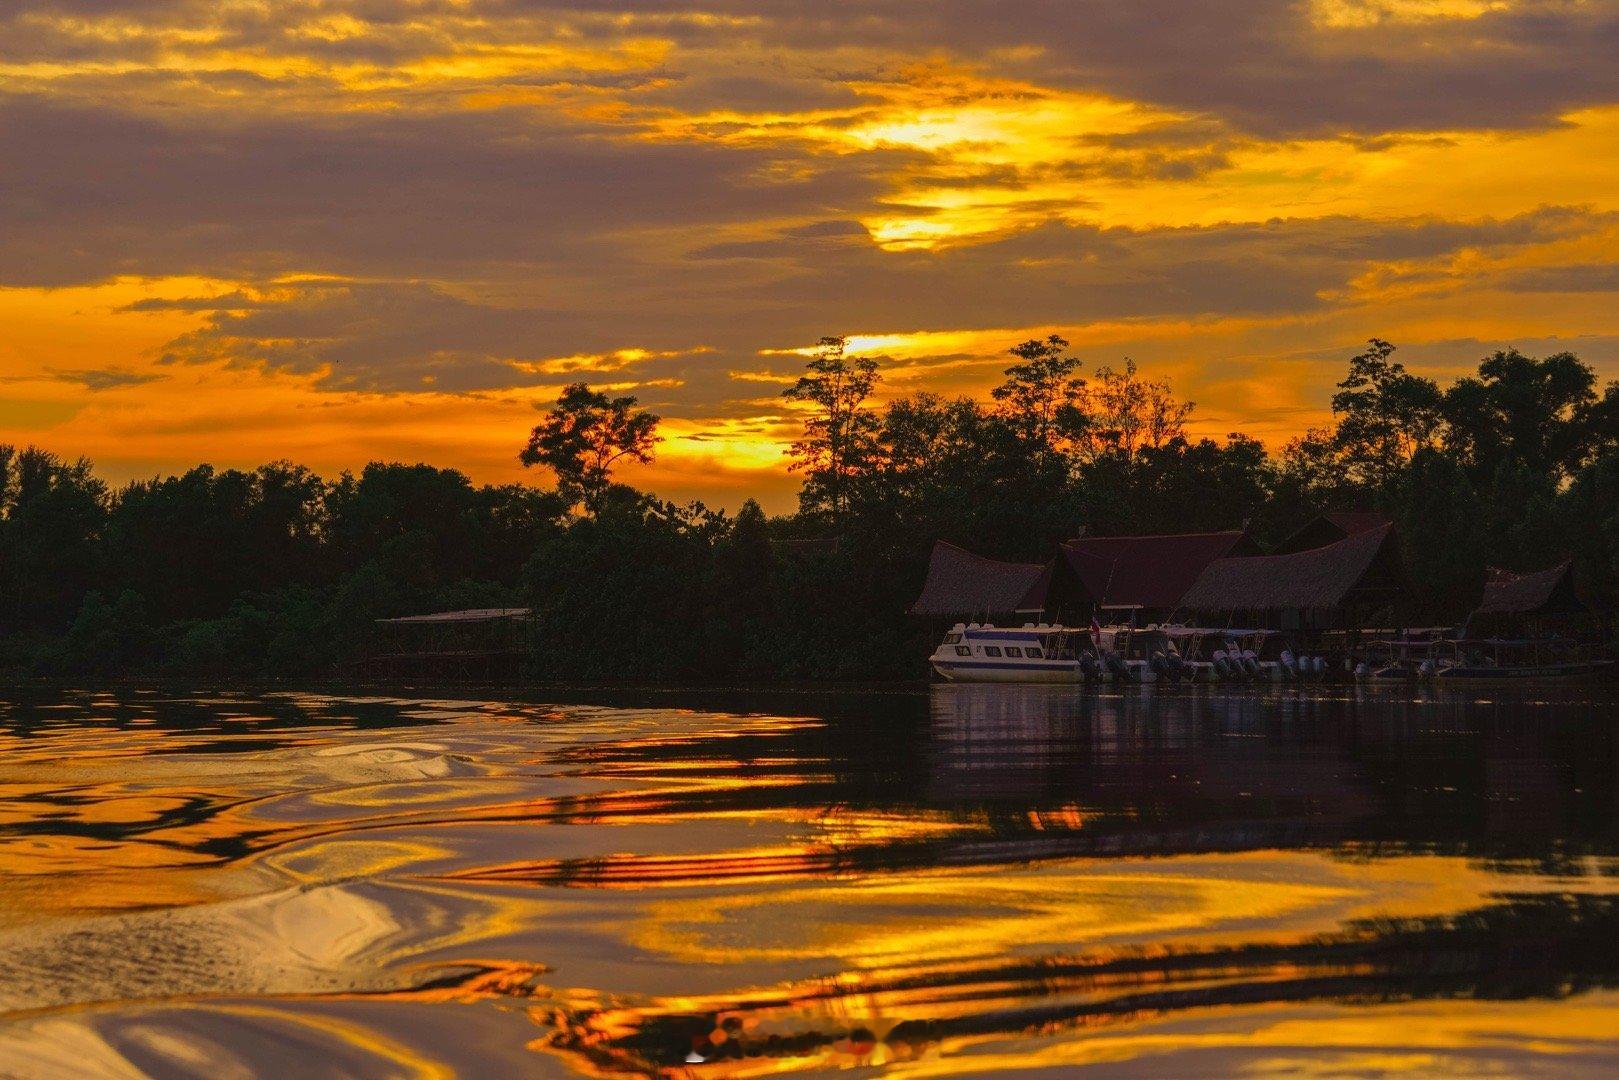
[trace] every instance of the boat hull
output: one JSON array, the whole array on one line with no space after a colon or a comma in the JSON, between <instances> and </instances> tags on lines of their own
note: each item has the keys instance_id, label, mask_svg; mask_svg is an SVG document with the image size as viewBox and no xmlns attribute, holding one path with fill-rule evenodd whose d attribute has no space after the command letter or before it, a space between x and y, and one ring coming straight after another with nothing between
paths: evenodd
<instances>
[{"instance_id":1,"label":"boat hull","mask_svg":"<svg viewBox=\"0 0 1619 1080\"><path fill-rule=\"evenodd\" d=\"M1440 682L1461 681L1498 681L1572 679L1589 677L1604 671L1612 666L1613 661L1582 661L1560 664L1532 665L1512 667L1474 666L1452 666L1440 670L1435 677Z\"/></svg>"},{"instance_id":2,"label":"boat hull","mask_svg":"<svg viewBox=\"0 0 1619 1080\"><path fill-rule=\"evenodd\" d=\"M933 661L933 668L941 678L954 682L1029 683L1078 683L1085 680L1077 664L1072 666L1050 665L1045 666Z\"/></svg>"},{"instance_id":3,"label":"boat hull","mask_svg":"<svg viewBox=\"0 0 1619 1080\"><path fill-rule=\"evenodd\" d=\"M1128 677L1122 677L1113 671L1104 669L1087 676L1078 665L1016 665L932 660L932 667L941 678L952 682L1108 684L1119 683L1128 685L1149 684L1159 681L1158 674L1143 662L1127 663Z\"/></svg>"}]
</instances>

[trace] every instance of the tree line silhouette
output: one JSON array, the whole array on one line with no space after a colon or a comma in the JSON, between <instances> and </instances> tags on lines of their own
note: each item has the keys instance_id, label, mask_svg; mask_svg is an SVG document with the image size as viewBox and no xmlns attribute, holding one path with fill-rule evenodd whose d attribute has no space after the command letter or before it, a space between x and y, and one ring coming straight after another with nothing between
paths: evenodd
<instances>
[{"instance_id":1,"label":"tree line silhouette","mask_svg":"<svg viewBox=\"0 0 1619 1080\"><path fill-rule=\"evenodd\" d=\"M1325 510L1379 510L1397 521L1412 583L1412 617L1458 619L1476 601L1488 565L1531 571L1573 554L1589 587L1610 599L1619 594L1619 381L1601 387L1593 369L1569 352L1536 359L1508 349L1447 386L1407 371L1381 339L1353 357L1332 401L1332 425L1305 433L1275 454L1241 432L1219 440L1187 434L1194 406L1129 362L1085 374L1060 336L1022 342L988 400L916 392L875 406L881 366L824 337L786 397L807 417L790 459L802 482L797 513L770 518L750 499L733 516L695 502L680 506L612 480L615 464L653 458L658 420L631 397L610 397L579 383L566 388L519 455L554 476L554 486L475 485L461 472L423 464L375 463L329 481L286 461L247 471L209 467L111 488L84 459L71 463L38 448L0 448L0 667L14 675L67 678L125 675L247 679L318 678L376 647L379 617L463 607L533 607L529 676L549 680L882 679L920 676L933 631L905 617L936 538L996 557L1035 560L1083 526L1095 535L1247 528L1260 542L1277 541Z\"/></svg>"}]
</instances>

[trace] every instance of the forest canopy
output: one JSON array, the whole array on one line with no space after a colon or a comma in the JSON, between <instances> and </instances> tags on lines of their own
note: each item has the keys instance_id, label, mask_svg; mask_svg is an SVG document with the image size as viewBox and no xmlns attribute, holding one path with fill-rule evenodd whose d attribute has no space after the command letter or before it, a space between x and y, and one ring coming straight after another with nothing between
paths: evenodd
<instances>
[{"instance_id":1,"label":"forest canopy","mask_svg":"<svg viewBox=\"0 0 1619 1080\"><path fill-rule=\"evenodd\" d=\"M1572 554L1586 579L1610 599L1619 591L1619 383L1604 384L1571 352L1537 358L1502 350L1447 386L1404 369L1392 344L1376 339L1352 359L1332 401L1333 422L1273 452L1241 432L1217 440L1187 433L1196 406L1128 361L1087 370L1057 335L1014 345L1002 381L985 400L918 392L877 404L881 365L826 337L786 394L807 416L790 458L802 482L797 513L770 518L751 499L732 515L695 503L676 505L613 480L614 466L654 455L659 421L635 401L572 384L515 454L549 474L553 486L477 485L456 469L379 461L329 480L287 461L241 470L200 465L184 473L111 487L86 460L67 461L41 449L0 446L0 665L14 674L73 678L120 675L271 679L329 676L376 645L377 618L458 607L520 605L535 609L529 674L536 679L882 679L920 675L931 629L904 617L937 538L998 558L1035 560L1082 529L1099 535L1246 528L1260 543L1275 542L1324 511L1381 511L1397 521L1418 609L1429 619L1458 618L1476 601L1488 565L1533 571Z\"/></svg>"}]
</instances>

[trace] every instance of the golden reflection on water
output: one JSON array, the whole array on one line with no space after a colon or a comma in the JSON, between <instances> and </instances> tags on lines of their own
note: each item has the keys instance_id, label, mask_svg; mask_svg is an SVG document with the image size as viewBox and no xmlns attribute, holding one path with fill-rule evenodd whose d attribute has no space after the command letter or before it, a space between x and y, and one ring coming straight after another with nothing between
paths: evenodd
<instances>
[{"instance_id":1,"label":"golden reflection on water","mask_svg":"<svg viewBox=\"0 0 1619 1080\"><path fill-rule=\"evenodd\" d=\"M1108 1072L1302 1074L1608 1073L1619 1032L1619 825L1612 690L1476 700L1343 690L1089 695L1064 688L939 687L927 695L799 695L772 709L750 699L717 712L645 702L628 707L282 695L259 698L65 695L0 708L0 1075L263 1074L320 1061L337 1073L430 1076L460 1073L747 1076L863 1065L904 1077L1096 1064Z\"/></svg>"}]
</instances>

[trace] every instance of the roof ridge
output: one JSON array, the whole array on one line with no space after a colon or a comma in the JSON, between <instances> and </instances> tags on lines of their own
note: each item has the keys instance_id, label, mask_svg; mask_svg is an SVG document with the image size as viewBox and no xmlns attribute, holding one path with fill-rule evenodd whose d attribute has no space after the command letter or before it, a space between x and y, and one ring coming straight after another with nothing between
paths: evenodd
<instances>
[{"instance_id":1,"label":"roof ridge","mask_svg":"<svg viewBox=\"0 0 1619 1080\"><path fill-rule=\"evenodd\" d=\"M1184 539L1223 536L1239 536L1246 535L1246 529L1228 529L1226 530L1213 530L1185 533L1130 534L1113 536L1091 535L1076 537L1062 541L1063 545L1093 541L1108 541L1158 539Z\"/></svg>"}]
</instances>

